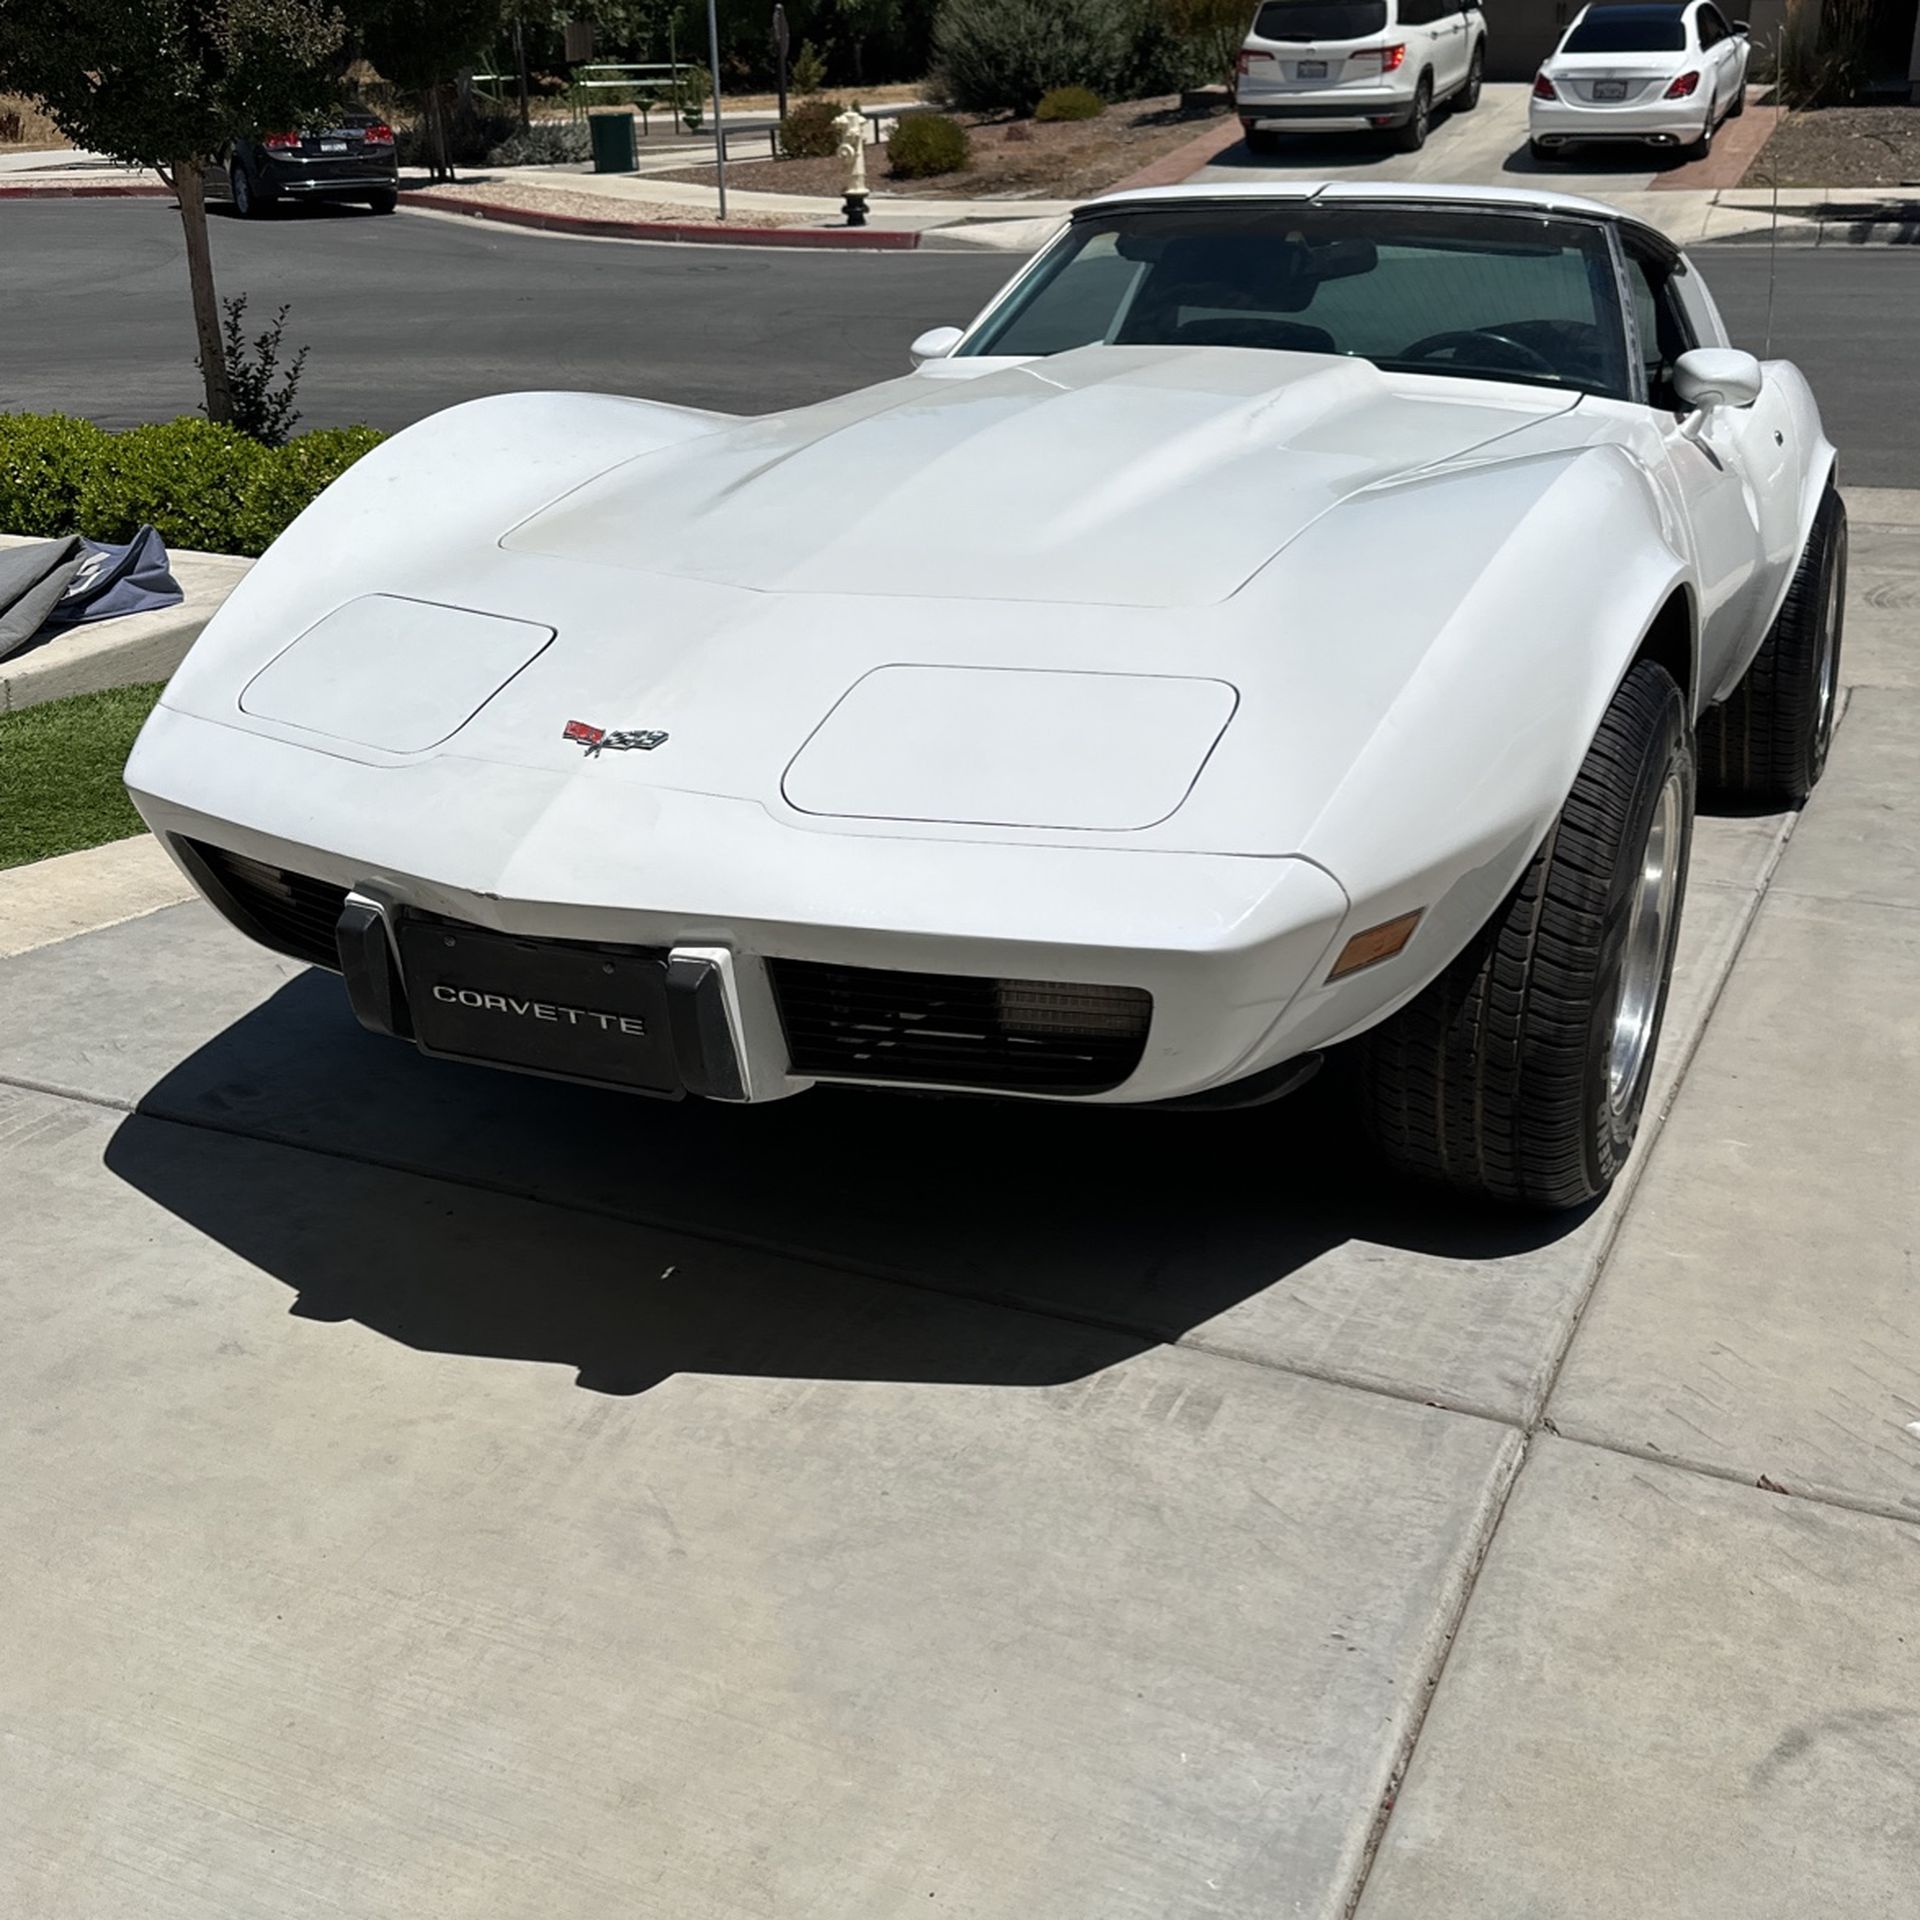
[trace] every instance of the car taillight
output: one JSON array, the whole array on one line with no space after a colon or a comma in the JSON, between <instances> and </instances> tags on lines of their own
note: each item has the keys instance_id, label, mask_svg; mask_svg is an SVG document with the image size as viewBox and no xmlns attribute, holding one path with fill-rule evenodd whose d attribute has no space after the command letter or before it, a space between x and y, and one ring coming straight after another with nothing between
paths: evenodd
<instances>
[{"instance_id":1,"label":"car taillight","mask_svg":"<svg viewBox=\"0 0 1920 1920\"><path fill-rule=\"evenodd\" d=\"M269 150L278 150L296 148L300 145L301 137L298 133L283 133L268 133L262 137L262 145Z\"/></svg>"},{"instance_id":2,"label":"car taillight","mask_svg":"<svg viewBox=\"0 0 1920 1920\"><path fill-rule=\"evenodd\" d=\"M1267 51L1243 48L1238 55L1237 72L1243 76L1251 72L1254 62L1271 62L1274 56Z\"/></svg>"},{"instance_id":3,"label":"car taillight","mask_svg":"<svg viewBox=\"0 0 1920 1920\"><path fill-rule=\"evenodd\" d=\"M367 145L391 145L395 142L392 128L384 123L377 123L364 129L363 138Z\"/></svg>"},{"instance_id":4,"label":"car taillight","mask_svg":"<svg viewBox=\"0 0 1920 1920\"><path fill-rule=\"evenodd\" d=\"M1688 97L1695 92L1701 77L1698 71L1690 70L1676 77L1666 90L1664 97L1668 99L1679 99Z\"/></svg>"},{"instance_id":5,"label":"car taillight","mask_svg":"<svg viewBox=\"0 0 1920 1920\"><path fill-rule=\"evenodd\" d=\"M1534 99L1550 101L1557 100L1557 93L1551 81L1544 72L1539 72L1533 84L1532 95Z\"/></svg>"},{"instance_id":6,"label":"car taillight","mask_svg":"<svg viewBox=\"0 0 1920 1920\"><path fill-rule=\"evenodd\" d=\"M1361 50L1350 56L1353 60L1369 62L1378 61L1381 74L1397 71L1403 64L1407 53L1404 43L1372 49Z\"/></svg>"}]
</instances>

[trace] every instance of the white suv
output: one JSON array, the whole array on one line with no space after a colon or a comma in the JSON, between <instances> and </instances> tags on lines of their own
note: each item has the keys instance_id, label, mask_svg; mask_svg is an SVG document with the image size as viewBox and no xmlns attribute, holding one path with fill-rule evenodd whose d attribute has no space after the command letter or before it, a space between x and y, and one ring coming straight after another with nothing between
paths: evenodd
<instances>
[{"instance_id":1,"label":"white suv","mask_svg":"<svg viewBox=\"0 0 1920 1920\"><path fill-rule=\"evenodd\" d=\"M1487 26L1478 0L1263 0L1238 59L1237 109L1250 149L1271 151L1281 133L1386 130L1399 150L1416 151L1424 145L1435 107L1450 100L1457 111L1471 110L1479 100Z\"/></svg>"}]
</instances>

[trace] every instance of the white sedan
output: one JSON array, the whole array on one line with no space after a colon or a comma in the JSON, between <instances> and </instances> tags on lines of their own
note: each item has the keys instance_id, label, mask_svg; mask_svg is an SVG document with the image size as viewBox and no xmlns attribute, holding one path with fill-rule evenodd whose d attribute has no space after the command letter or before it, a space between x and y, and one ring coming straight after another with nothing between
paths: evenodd
<instances>
[{"instance_id":1,"label":"white sedan","mask_svg":"<svg viewBox=\"0 0 1920 1920\"><path fill-rule=\"evenodd\" d=\"M1750 46L1746 22L1729 22L1713 0L1687 0L1687 4L1631 4L1584 6L1536 77L1529 105L1530 146L1535 158L1550 159L1577 143L1621 143L1685 149L1693 158L1706 154L1722 121L1743 113Z\"/></svg>"},{"instance_id":2,"label":"white sedan","mask_svg":"<svg viewBox=\"0 0 1920 1920\"><path fill-rule=\"evenodd\" d=\"M760 419L588 394L512 394L451 409L391 439L328 489L248 575L168 686L126 774L142 814L210 901L243 933L341 975L359 1020L431 1054L678 1098L768 1102L824 1082L1094 1104L1258 1106L1340 1055L1392 1163L1457 1188L1538 1205L1576 1205L1607 1187L1635 1139L1657 1042L1684 892L1697 777L1772 806L1801 798L1821 773L1833 720L1846 537L1831 448L1800 373L1733 350L1697 269L1657 232L1583 199L1485 189L1244 184L1149 190L1087 204L971 325L922 337L910 376Z\"/></svg>"}]
</instances>

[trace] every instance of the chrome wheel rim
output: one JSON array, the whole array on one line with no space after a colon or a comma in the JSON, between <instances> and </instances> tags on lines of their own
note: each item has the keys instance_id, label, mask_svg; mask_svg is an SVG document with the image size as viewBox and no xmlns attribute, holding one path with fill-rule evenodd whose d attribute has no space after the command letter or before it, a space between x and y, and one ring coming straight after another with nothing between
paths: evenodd
<instances>
[{"instance_id":1,"label":"chrome wheel rim","mask_svg":"<svg viewBox=\"0 0 1920 1920\"><path fill-rule=\"evenodd\" d=\"M1650 1056L1657 1020L1678 886L1678 868L1684 824L1682 775L1676 771L1667 776L1654 810L1631 895L1608 1060L1609 1104L1615 1116L1623 1116L1630 1107Z\"/></svg>"},{"instance_id":2,"label":"chrome wheel rim","mask_svg":"<svg viewBox=\"0 0 1920 1920\"><path fill-rule=\"evenodd\" d=\"M1840 568L1830 556L1823 609L1818 676L1815 740L1824 740L1830 731L1837 689L1837 637L1839 629Z\"/></svg>"}]
</instances>

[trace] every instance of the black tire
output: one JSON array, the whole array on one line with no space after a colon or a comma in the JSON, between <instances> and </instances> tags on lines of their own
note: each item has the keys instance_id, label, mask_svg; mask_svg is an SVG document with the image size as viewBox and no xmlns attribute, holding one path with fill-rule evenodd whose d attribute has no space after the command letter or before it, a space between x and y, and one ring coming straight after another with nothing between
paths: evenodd
<instances>
[{"instance_id":1,"label":"black tire","mask_svg":"<svg viewBox=\"0 0 1920 1920\"><path fill-rule=\"evenodd\" d=\"M1271 131L1250 128L1245 130L1245 143L1249 151L1256 154L1273 154L1280 151L1283 143L1282 136Z\"/></svg>"},{"instance_id":2,"label":"black tire","mask_svg":"<svg viewBox=\"0 0 1920 1920\"><path fill-rule=\"evenodd\" d=\"M1716 127L1709 112L1709 116L1698 139L1681 150L1683 158L1690 161L1704 159L1711 153Z\"/></svg>"},{"instance_id":3,"label":"black tire","mask_svg":"<svg viewBox=\"0 0 1920 1920\"><path fill-rule=\"evenodd\" d=\"M235 160L229 163L228 174L230 195L236 215L244 220L266 217L274 202L255 187L241 162Z\"/></svg>"},{"instance_id":4,"label":"black tire","mask_svg":"<svg viewBox=\"0 0 1920 1920\"><path fill-rule=\"evenodd\" d=\"M1430 74L1422 74L1418 82L1412 114L1406 123L1389 134L1388 143L1392 150L1410 153L1422 150L1427 140L1432 116L1432 83Z\"/></svg>"},{"instance_id":5,"label":"black tire","mask_svg":"<svg viewBox=\"0 0 1920 1920\"><path fill-rule=\"evenodd\" d=\"M1822 777L1839 705L1839 670L1844 629L1848 536L1846 511L1838 493L1828 489L1779 614L1746 673L1728 699L1702 716L1698 732L1702 784L1718 798L1791 807L1804 801Z\"/></svg>"},{"instance_id":6,"label":"black tire","mask_svg":"<svg viewBox=\"0 0 1920 1920\"><path fill-rule=\"evenodd\" d=\"M1529 139L1529 151L1532 159L1543 166L1557 164L1563 153L1563 148L1548 145L1536 139Z\"/></svg>"},{"instance_id":7,"label":"black tire","mask_svg":"<svg viewBox=\"0 0 1920 1920\"><path fill-rule=\"evenodd\" d=\"M1479 103L1482 91L1484 46L1474 48L1465 82L1455 96L1453 106L1454 111L1464 113L1473 111Z\"/></svg>"},{"instance_id":8,"label":"black tire","mask_svg":"<svg viewBox=\"0 0 1920 1920\"><path fill-rule=\"evenodd\" d=\"M1695 774L1687 702L1666 669L1644 660L1631 667L1609 706L1561 813L1512 894L1468 948L1413 1001L1359 1043L1360 1083L1369 1129L1387 1158L1404 1173L1500 1201L1549 1208L1575 1207L1604 1192L1628 1157L1641 1118L1666 1001L1691 839ZM1664 914L1633 911L1651 864L1671 875ZM1656 825L1665 860L1650 862ZM1622 1046L1616 1015L1638 1042ZM1629 978L1640 991L1622 1001Z\"/></svg>"},{"instance_id":9,"label":"black tire","mask_svg":"<svg viewBox=\"0 0 1920 1920\"><path fill-rule=\"evenodd\" d=\"M397 191L387 190L374 193L368 196L366 203L371 212L377 215L387 215L395 212L398 204Z\"/></svg>"},{"instance_id":10,"label":"black tire","mask_svg":"<svg viewBox=\"0 0 1920 1920\"><path fill-rule=\"evenodd\" d=\"M1737 88L1732 102L1725 117L1729 119L1741 117L1746 109L1744 80Z\"/></svg>"}]
</instances>

